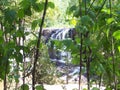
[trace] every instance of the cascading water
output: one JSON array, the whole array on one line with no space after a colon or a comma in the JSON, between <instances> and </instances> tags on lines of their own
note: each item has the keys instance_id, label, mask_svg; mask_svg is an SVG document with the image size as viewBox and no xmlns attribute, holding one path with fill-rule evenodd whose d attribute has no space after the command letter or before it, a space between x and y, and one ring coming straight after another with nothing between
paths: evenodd
<instances>
[{"instance_id":1,"label":"cascading water","mask_svg":"<svg viewBox=\"0 0 120 90\"><path fill-rule=\"evenodd\" d=\"M66 76L73 76L75 77L70 80L72 80L76 78L78 76L74 76L74 74L79 73L80 70L79 67L75 66L71 64L71 58L72 60L71 55L71 53L67 51L61 50L58 51L60 52L56 52L54 49L52 53L51 51L49 52L51 59L51 61L55 62L58 70L59 71L63 73L61 74L63 74L63 77L60 78L65 79L68 77ZM50 37L48 37L52 40L64 40L69 38L73 39L73 35L74 33L73 32L74 28L64 28L62 29L56 29L52 31ZM55 46L52 48L55 49ZM58 56L59 56L59 58L55 57ZM67 48L65 46L62 47ZM65 71L67 72L63 72L61 71ZM55 56L54 58L52 57ZM53 53L54 52L56 53ZM56 55L53 55L54 54Z\"/></svg>"}]
</instances>

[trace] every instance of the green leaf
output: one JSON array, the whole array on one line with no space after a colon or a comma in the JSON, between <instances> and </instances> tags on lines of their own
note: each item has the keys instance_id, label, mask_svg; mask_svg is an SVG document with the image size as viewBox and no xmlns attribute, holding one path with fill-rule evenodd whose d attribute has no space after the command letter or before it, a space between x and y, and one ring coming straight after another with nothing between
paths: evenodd
<instances>
[{"instance_id":1,"label":"green leaf","mask_svg":"<svg viewBox=\"0 0 120 90\"><path fill-rule=\"evenodd\" d=\"M37 90L44 90L44 87L41 85L39 85L34 88Z\"/></svg>"},{"instance_id":2,"label":"green leaf","mask_svg":"<svg viewBox=\"0 0 120 90\"><path fill-rule=\"evenodd\" d=\"M17 15L18 17L22 19L24 16L24 10L23 9L19 9Z\"/></svg>"},{"instance_id":3,"label":"green leaf","mask_svg":"<svg viewBox=\"0 0 120 90\"><path fill-rule=\"evenodd\" d=\"M114 20L114 18L110 18L108 19L107 20L107 24L109 24L113 22Z\"/></svg>"},{"instance_id":4,"label":"green leaf","mask_svg":"<svg viewBox=\"0 0 120 90\"><path fill-rule=\"evenodd\" d=\"M119 31L115 31L113 34L113 37L118 40L120 39L120 30L117 30Z\"/></svg>"},{"instance_id":5,"label":"green leaf","mask_svg":"<svg viewBox=\"0 0 120 90\"><path fill-rule=\"evenodd\" d=\"M40 11L44 10L44 2L40 2L42 3L34 3L33 5L33 9L37 12L42 12Z\"/></svg>"},{"instance_id":6,"label":"green leaf","mask_svg":"<svg viewBox=\"0 0 120 90\"><path fill-rule=\"evenodd\" d=\"M7 9L6 11L5 9L5 21L8 21L9 23L13 23L14 19L15 21L16 15L16 11L11 9Z\"/></svg>"},{"instance_id":7,"label":"green leaf","mask_svg":"<svg viewBox=\"0 0 120 90\"><path fill-rule=\"evenodd\" d=\"M72 60L72 64L77 65L79 65L80 61L80 58L75 55L75 56Z\"/></svg>"},{"instance_id":8,"label":"green leaf","mask_svg":"<svg viewBox=\"0 0 120 90\"><path fill-rule=\"evenodd\" d=\"M81 20L82 24L85 25L89 23L90 19L91 18L87 15L83 16L82 15Z\"/></svg>"},{"instance_id":9,"label":"green leaf","mask_svg":"<svg viewBox=\"0 0 120 90\"><path fill-rule=\"evenodd\" d=\"M74 11L78 8L76 7L78 6L74 5L72 6L68 9L67 14L70 14L74 12L72 11Z\"/></svg>"},{"instance_id":10,"label":"green leaf","mask_svg":"<svg viewBox=\"0 0 120 90\"><path fill-rule=\"evenodd\" d=\"M55 6L53 2L48 2L48 7L49 7L53 9L55 8Z\"/></svg>"},{"instance_id":11,"label":"green leaf","mask_svg":"<svg viewBox=\"0 0 120 90\"><path fill-rule=\"evenodd\" d=\"M3 44L4 42L4 41L3 37L0 37L0 44Z\"/></svg>"},{"instance_id":12,"label":"green leaf","mask_svg":"<svg viewBox=\"0 0 120 90\"><path fill-rule=\"evenodd\" d=\"M32 27L31 27L33 31L35 29L38 24L38 21L36 20L35 19L32 23Z\"/></svg>"},{"instance_id":13,"label":"green leaf","mask_svg":"<svg viewBox=\"0 0 120 90\"><path fill-rule=\"evenodd\" d=\"M24 31L22 30L18 30L18 32L17 30L15 34L16 36L17 37L23 37L24 35Z\"/></svg>"},{"instance_id":14,"label":"green leaf","mask_svg":"<svg viewBox=\"0 0 120 90\"><path fill-rule=\"evenodd\" d=\"M93 25L94 25L94 21L91 19L93 18L91 18L87 15L81 17L81 21L82 25L90 27Z\"/></svg>"},{"instance_id":15,"label":"green leaf","mask_svg":"<svg viewBox=\"0 0 120 90\"><path fill-rule=\"evenodd\" d=\"M99 88L95 87L93 87L92 90L99 90Z\"/></svg>"},{"instance_id":16,"label":"green leaf","mask_svg":"<svg viewBox=\"0 0 120 90\"><path fill-rule=\"evenodd\" d=\"M118 49L120 53L120 46L118 46Z\"/></svg>"},{"instance_id":17,"label":"green leaf","mask_svg":"<svg viewBox=\"0 0 120 90\"><path fill-rule=\"evenodd\" d=\"M29 86L26 84L24 84L22 85L20 90L29 90Z\"/></svg>"},{"instance_id":18,"label":"green leaf","mask_svg":"<svg viewBox=\"0 0 120 90\"><path fill-rule=\"evenodd\" d=\"M32 15L31 6L30 6L24 9L24 11L25 15L30 16Z\"/></svg>"},{"instance_id":19,"label":"green leaf","mask_svg":"<svg viewBox=\"0 0 120 90\"><path fill-rule=\"evenodd\" d=\"M101 11L106 13L109 14L110 14L110 9L103 8Z\"/></svg>"},{"instance_id":20,"label":"green leaf","mask_svg":"<svg viewBox=\"0 0 120 90\"><path fill-rule=\"evenodd\" d=\"M20 6L24 9L28 8L29 7L31 3L30 0L23 0L20 2Z\"/></svg>"},{"instance_id":21,"label":"green leaf","mask_svg":"<svg viewBox=\"0 0 120 90\"><path fill-rule=\"evenodd\" d=\"M32 30L36 30L35 29L37 26L38 25L41 23L41 19L37 19L39 20L34 20L32 23L32 27L31 25Z\"/></svg>"},{"instance_id":22,"label":"green leaf","mask_svg":"<svg viewBox=\"0 0 120 90\"><path fill-rule=\"evenodd\" d=\"M3 33L2 29L1 31L0 29L0 37L2 37Z\"/></svg>"},{"instance_id":23,"label":"green leaf","mask_svg":"<svg viewBox=\"0 0 120 90\"><path fill-rule=\"evenodd\" d=\"M65 46L69 48L72 43L72 40L70 39L65 39L67 40L62 40L62 42Z\"/></svg>"}]
</instances>

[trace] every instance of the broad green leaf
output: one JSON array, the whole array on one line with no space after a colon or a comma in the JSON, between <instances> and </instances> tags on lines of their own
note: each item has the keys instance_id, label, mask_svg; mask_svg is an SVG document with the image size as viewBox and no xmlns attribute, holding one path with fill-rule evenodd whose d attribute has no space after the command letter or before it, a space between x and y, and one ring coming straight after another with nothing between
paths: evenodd
<instances>
[{"instance_id":1,"label":"broad green leaf","mask_svg":"<svg viewBox=\"0 0 120 90\"><path fill-rule=\"evenodd\" d=\"M29 86L26 84L24 84L22 85L20 90L29 90Z\"/></svg>"},{"instance_id":2,"label":"broad green leaf","mask_svg":"<svg viewBox=\"0 0 120 90\"><path fill-rule=\"evenodd\" d=\"M106 13L109 14L110 14L110 9L103 8L101 11Z\"/></svg>"},{"instance_id":3,"label":"broad green leaf","mask_svg":"<svg viewBox=\"0 0 120 90\"><path fill-rule=\"evenodd\" d=\"M78 7L73 13L74 16L78 18L80 14L80 9Z\"/></svg>"},{"instance_id":4,"label":"broad green leaf","mask_svg":"<svg viewBox=\"0 0 120 90\"><path fill-rule=\"evenodd\" d=\"M88 11L88 15L93 19L95 19L96 15L95 16L95 12L91 11Z\"/></svg>"},{"instance_id":5,"label":"broad green leaf","mask_svg":"<svg viewBox=\"0 0 120 90\"><path fill-rule=\"evenodd\" d=\"M113 34L113 37L118 40L120 39L120 30L117 30L119 31L115 31Z\"/></svg>"},{"instance_id":6,"label":"broad green leaf","mask_svg":"<svg viewBox=\"0 0 120 90\"><path fill-rule=\"evenodd\" d=\"M5 21L8 21L9 23L13 23L14 19L15 21L16 15L16 11L12 9L10 9L12 10L8 9L6 10L5 11Z\"/></svg>"},{"instance_id":7,"label":"broad green leaf","mask_svg":"<svg viewBox=\"0 0 120 90\"><path fill-rule=\"evenodd\" d=\"M73 11L77 9L77 7L78 6L74 5L70 7L70 11Z\"/></svg>"},{"instance_id":8,"label":"broad green leaf","mask_svg":"<svg viewBox=\"0 0 120 90\"><path fill-rule=\"evenodd\" d=\"M55 6L53 2L48 2L48 7L49 7L53 9L55 8Z\"/></svg>"},{"instance_id":9,"label":"broad green leaf","mask_svg":"<svg viewBox=\"0 0 120 90\"><path fill-rule=\"evenodd\" d=\"M67 10L67 14L70 14L74 12L77 8L77 7L78 6L74 5L72 6Z\"/></svg>"},{"instance_id":10,"label":"broad green leaf","mask_svg":"<svg viewBox=\"0 0 120 90\"><path fill-rule=\"evenodd\" d=\"M109 24L113 22L114 20L114 18L110 18L106 20L107 22L107 24Z\"/></svg>"},{"instance_id":11,"label":"broad green leaf","mask_svg":"<svg viewBox=\"0 0 120 90\"><path fill-rule=\"evenodd\" d=\"M90 19L91 18L87 15L83 16L82 15L81 20L82 24L85 25L89 23Z\"/></svg>"},{"instance_id":12,"label":"broad green leaf","mask_svg":"<svg viewBox=\"0 0 120 90\"><path fill-rule=\"evenodd\" d=\"M35 29L38 24L38 21L36 20L35 19L32 23L32 28L31 26L32 30L36 30Z\"/></svg>"},{"instance_id":13,"label":"broad green leaf","mask_svg":"<svg viewBox=\"0 0 120 90\"><path fill-rule=\"evenodd\" d=\"M32 23L32 27L31 25L32 30L36 30L35 29L37 26L38 25L41 23L41 19L37 19L39 20L34 20Z\"/></svg>"},{"instance_id":14,"label":"broad green leaf","mask_svg":"<svg viewBox=\"0 0 120 90\"><path fill-rule=\"evenodd\" d=\"M42 2L40 3L34 3L33 5L33 9L38 12L42 12L40 11L44 10L44 3Z\"/></svg>"},{"instance_id":15,"label":"broad green leaf","mask_svg":"<svg viewBox=\"0 0 120 90\"><path fill-rule=\"evenodd\" d=\"M91 27L93 24L94 26L94 21L91 19L93 18L91 18L87 15L81 17L81 22L83 25Z\"/></svg>"},{"instance_id":16,"label":"broad green leaf","mask_svg":"<svg viewBox=\"0 0 120 90\"><path fill-rule=\"evenodd\" d=\"M44 87L41 85L39 85L34 88L37 90L44 90Z\"/></svg>"},{"instance_id":17,"label":"broad green leaf","mask_svg":"<svg viewBox=\"0 0 120 90\"><path fill-rule=\"evenodd\" d=\"M31 2L30 1L32 0L23 0L20 2L20 6L24 9L28 8L30 6Z\"/></svg>"}]
</instances>

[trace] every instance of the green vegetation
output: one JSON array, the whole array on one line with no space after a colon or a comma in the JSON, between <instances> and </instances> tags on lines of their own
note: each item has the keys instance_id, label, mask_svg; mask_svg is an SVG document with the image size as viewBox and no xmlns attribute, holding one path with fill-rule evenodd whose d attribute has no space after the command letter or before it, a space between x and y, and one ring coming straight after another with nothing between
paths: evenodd
<instances>
[{"instance_id":1,"label":"green vegetation","mask_svg":"<svg viewBox=\"0 0 120 90\"><path fill-rule=\"evenodd\" d=\"M47 46L42 42L42 28L51 27L59 27L57 28L66 27L75 27L76 33L75 40L53 41L58 49L64 49L60 46L67 46L66 50L72 52L72 64L80 65L80 69L79 86L81 81L82 69L81 64L86 68L87 76L87 80L88 90L90 90L90 86L96 82L99 86L104 85L106 88L106 90L120 90L120 0L48 0L1 0L0 3L0 79L4 81L4 90L6 90L11 88L8 83L15 82L14 89L16 90L20 87L23 90L28 90L29 88L26 82L26 61L25 57L30 57L31 63L27 67L33 67L30 73L32 76L32 89L35 90L35 84L38 82L42 83L52 84L54 79L55 71L55 67L49 60L48 54L47 50L48 50ZM23 78L21 87L19 86L20 78L20 73L22 73ZM38 80L38 76L36 76L39 71L39 76L40 80L36 81L36 77ZM37 90L41 90L42 86L37 86ZM97 75L97 80L93 77ZM28 37L32 37L28 40L27 39ZM90 79L91 76L94 79ZM99 90L94 88L93 90ZM36 32L38 32L37 34L36 36Z\"/></svg>"}]
</instances>

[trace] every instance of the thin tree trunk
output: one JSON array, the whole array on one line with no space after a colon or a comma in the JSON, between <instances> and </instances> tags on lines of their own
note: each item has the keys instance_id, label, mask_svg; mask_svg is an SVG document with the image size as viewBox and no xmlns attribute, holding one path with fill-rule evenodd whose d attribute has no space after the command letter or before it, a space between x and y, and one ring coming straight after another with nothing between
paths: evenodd
<instances>
[{"instance_id":1,"label":"thin tree trunk","mask_svg":"<svg viewBox=\"0 0 120 90\"><path fill-rule=\"evenodd\" d=\"M4 90L7 90L7 77L8 65L8 59L6 59L5 66L5 72L4 76L5 74L4 81ZM8 42L7 37L5 39L7 40L5 40L7 44ZM6 34L5 35L6 37Z\"/></svg>"},{"instance_id":2,"label":"thin tree trunk","mask_svg":"<svg viewBox=\"0 0 120 90\"><path fill-rule=\"evenodd\" d=\"M92 58L92 51L90 47L91 46L88 46L89 54L87 60L87 78L88 90L90 90L90 62Z\"/></svg>"},{"instance_id":3,"label":"thin tree trunk","mask_svg":"<svg viewBox=\"0 0 120 90\"><path fill-rule=\"evenodd\" d=\"M7 59L5 67L5 71L4 84L4 90L7 90L7 73L8 65L8 61Z\"/></svg>"},{"instance_id":4,"label":"thin tree trunk","mask_svg":"<svg viewBox=\"0 0 120 90\"><path fill-rule=\"evenodd\" d=\"M80 61L79 68L80 66L79 78L79 90L81 90L81 81L82 69L82 52L83 50L82 49L83 45L82 47L83 43L82 32L80 35L81 42L79 43L81 43L80 48L80 52L79 50L80 54Z\"/></svg>"},{"instance_id":5,"label":"thin tree trunk","mask_svg":"<svg viewBox=\"0 0 120 90\"><path fill-rule=\"evenodd\" d=\"M83 45L82 47L83 43L82 33L80 33L80 38L81 40L80 45L81 43L79 51L80 55L80 61L79 65L80 69L79 74L79 90L81 90L81 81L82 69L82 52L83 50L82 49ZM80 16L82 16L82 9L81 4L82 6L82 2L83 1L79 0L79 4L80 12Z\"/></svg>"},{"instance_id":6,"label":"thin tree trunk","mask_svg":"<svg viewBox=\"0 0 120 90\"><path fill-rule=\"evenodd\" d=\"M113 67L113 74L114 86L114 90L117 90L117 86L116 75L115 60L114 53L115 53L114 46L113 37L112 39L112 59L113 63L112 61Z\"/></svg>"},{"instance_id":7,"label":"thin tree trunk","mask_svg":"<svg viewBox=\"0 0 120 90\"><path fill-rule=\"evenodd\" d=\"M23 43L22 42L23 46L23 90L25 90L24 83L25 85L25 51L24 47L25 47L24 43L25 39L25 36L22 37L23 41L22 39ZM23 28L26 26L24 26L25 22L25 21L24 19L23 22L23 26L22 24ZM26 29L24 29L24 30L25 30Z\"/></svg>"},{"instance_id":8,"label":"thin tree trunk","mask_svg":"<svg viewBox=\"0 0 120 90\"><path fill-rule=\"evenodd\" d=\"M35 90L35 80L36 82L35 77L36 66L39 55L39 48L41 41L41 35L43 26L46 13L47 8L48 0L45 0L44 10L41 23L39 27L40 27L39 34L38 35L38 39L36 49L35 57L33 65L32 79L32 90Z\"/></svg>"}]
</instances>

